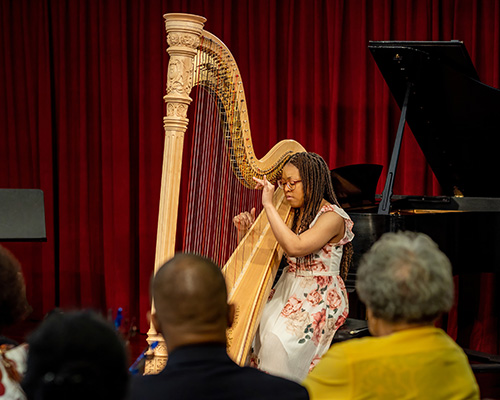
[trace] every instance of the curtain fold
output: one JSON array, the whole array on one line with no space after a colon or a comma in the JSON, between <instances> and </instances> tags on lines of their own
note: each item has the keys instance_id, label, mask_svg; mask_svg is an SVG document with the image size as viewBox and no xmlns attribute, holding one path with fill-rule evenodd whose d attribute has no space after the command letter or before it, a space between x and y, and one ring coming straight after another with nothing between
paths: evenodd
<instances>
[{"instance_id":1,"label":"curtain fold","mask_svg":"<svg viewBox=\"0 0 500 400\"><path fill-rule=\"evenodd\" d=\"M54 203L56 199L52 158L53 150L53 117L52 103L50 39L47 1L30 2L26 1L17 2L0 2L0 170L0 188L44 188L44 195L47 236L54 237ZM27 294L34 306L35 317L41 317L44 311L53 308L56 299L55 278L56 259L55 243L5 243L22 262L27 286Z\"/></svg>"},{"instance_id":2,"label":"curtain fold","mask_svg":"<svg viewBox=\"0 0 500 400\"><path fill-rule=\"evenodd\" d=\"M376 192L381 193L399 119L400 112L368 49L369 40L463 40L484 84L500 87L500 6L497 0L320 0L316 1L266 0L18 0L0 2L0 188L39 188L44 191L48 241L44 243L6 243L22 261L31 302L38 317L54 307L93 307L107 313L123 307L126 321L139 320L141 331L147 330L146 313L149 308L148 282L153 269L163 146L163 117L168 59L163 14L182 11L207 17L206 29L223 40L238 61L246 93L256 155L262 157L277 141L292 137L308 150L321 154L332 168L355 163L377 163L385 166ZM480 298L469 300L481 305L477 314L464 321L460 316L460 301L449 317L449 329L463 344L494 353L499 351L496 301L494 290L499 278L485 273L479 277ZM439 195L441 189L409 129L405 129L394 193L404 195Z\"/></svg>"}]
</instances>

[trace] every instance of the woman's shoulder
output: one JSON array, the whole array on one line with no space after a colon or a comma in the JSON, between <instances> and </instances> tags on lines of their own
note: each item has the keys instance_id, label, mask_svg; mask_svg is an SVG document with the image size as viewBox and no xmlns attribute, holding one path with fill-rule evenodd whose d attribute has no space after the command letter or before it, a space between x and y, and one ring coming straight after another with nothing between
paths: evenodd
<instances>
[{"instance_id":1,"label":"woman's shoulder","mask_svg":"<svg viewBox=\"0 0 500 400\"><path fill-rule=\"evenodd\" d=\"M328 221L328 220L332 221L336 220L340 223L341 219L339 218L345 219L350 219L341 208L335 205L330 203L324 202L320 207L320 208L312 222L310 223L309 227L312 228L318 221L321 217L321 221Z\"/></svg>"},{"instance_id":2,"label":"woman's shoulder","mask_svg":"<svg viewBox=\"0 0 500 400\"><path fill-rule=\"evenodd\" d=\"M341 216L342 218L347 219L351 219L347 213L340 207L338 205L325 202L321 207L318 213L318 216L328 212L333 212Z\"/></svg>"},{"instance_id":3,"label":"woman's shoulder","mask_svg":"<svg viewBox=\"0 0 500 400\"><path fill-rule=\"evenodd\" d=\"M311 224L311 227L318 219L318 218L327 213L333 213L338 216L342 218L344 222L345 229L343 238L339 242L339 244L344 244L351 241L354 237L353 228L354 223L346 212L340 207L338 205L325 202L321 207L319 212L314 220Z\"/></svg>"}]
</instances>

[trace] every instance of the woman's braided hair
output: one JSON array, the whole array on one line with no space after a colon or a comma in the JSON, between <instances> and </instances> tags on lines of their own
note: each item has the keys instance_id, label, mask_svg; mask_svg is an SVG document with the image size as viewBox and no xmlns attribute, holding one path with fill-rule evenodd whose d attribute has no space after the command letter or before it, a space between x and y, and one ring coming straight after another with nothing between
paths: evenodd
<instances>
[{"instance_id":1,"label":"woman's braided hair","mask_svg":"<svg viewBox=\"0 0 500 400\"><path fill-rule=\"evenodd\" d=\"M301 233L307 230L320 209L323 198L330 203L340 206L334 191L330 171L326 163L322 157L315 153L309 152L300 152L291 156L288 163L294 166L298 169L302 181L304 196L304 208L300 226L297 226L300 213L300 209L295 209L292 230L297 233ZM340 275L345 281L352 261L352 256L353 252L352 243L344 244L342 258L340 268Z\"/></svg>"}]
</instances>

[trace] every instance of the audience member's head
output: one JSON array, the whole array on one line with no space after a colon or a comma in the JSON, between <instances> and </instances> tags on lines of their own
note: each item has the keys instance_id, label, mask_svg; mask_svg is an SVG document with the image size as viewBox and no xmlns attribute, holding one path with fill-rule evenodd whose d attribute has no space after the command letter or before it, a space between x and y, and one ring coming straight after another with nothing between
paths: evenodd
<instances>
[{"instance_id":1,"label":"audience member's head","mask_svg":"<svg viewBox=\"0 0 500 400\"><path fill-rule=\"evenodd\" d=\"M226 343L226 329L231 325L233 308L227 304L227 291L224 278L218 266L207 258L192 254L186 254L180 253L167 262L157 271L152 284L152 289L155 311L152 317L157 331L163 334L167 347L170 352L177 347L185 345L208 342L215 342Z\"/></svg>"},{"instance_id":2,"label":"audience member's head","mask_svg":"<svg viewBox=\"0 0 500 400\"><path fill-rule=\"evenodd\" d=\"M83 311L79 312L62 313L56 312L49 315L40 326L29 338L28 366L22 385L28 399L52 400L65 399L89 399L93 400L102 399L112 399L121 400L125 398L128 381L127 356L123 342L111 324L92 312Z\"/></svg>"},{"instance_id":3,"label":"audience member's head","mask_svg":"<svg viewBox=\"0 0 500 400\"><path fill-rule=\"evenodd\" d=\"M384 234L363 257L357 272L356 285L360 299L366 304L369 329L374 337L355 339L333 345L303 383L307 387L311 399L322 398L349 398L391 399L409 398L422 399L479 399L479 389L467 357L459 346L442 330L434 326L433 322L443 313L449 310L453 301L453 281L450 261L432 240L423 233L400 232Z\"/></svg>"},{"instance_id":4,"label":"audience member's head","mask_svg":"<svg viewBox=\"0 0 500 400\"><path fill-rule=\"evenodd\" d=\"M22 273L19 261L9 251L0 245L0 331L4 328L24 319L30 313L31 309L27 301L24 279Z\"/></svg>"},{"instance_id":5,"label":"audience member's head","mask_svg":"<svg viewBox=\"0 0 500 400\"><path fill-rule=\"evenodd\" d=\"M381 334L377 330L376 321L382 321L389 324L430 324L443 313L448 312L452 305L454 292L451 265L447 257L427 235L421 233L405 232L385 233L363 257L358 270L356 286L361 301L366 305L370 329L375 336Z\"/></svg>"}]
</instances>

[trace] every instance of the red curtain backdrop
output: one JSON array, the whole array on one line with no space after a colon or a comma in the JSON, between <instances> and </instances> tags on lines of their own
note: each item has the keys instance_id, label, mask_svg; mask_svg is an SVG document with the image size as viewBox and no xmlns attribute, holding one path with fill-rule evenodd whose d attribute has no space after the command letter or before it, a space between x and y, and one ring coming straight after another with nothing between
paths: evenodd
<instances>
[{"instance_id":1,"label":"red curtain backdrop","mask_svg":"<svg viewBox=\"0 0 500 400\"><path fill-rule=\"evenodd\" d=\"M498 0L319 0L313 1L237 0L0 0L0 188L39 188L44 191L48 242L44 243L5 243L22 261L35 318L55 307L93 307L105 312L123 307L126 319L140 320L141 332L147 330L146 313L149 308L148 282L153 269L162 160L165 81L168 61L163 14L170 12L187 12L207 17L206 29L222 39L235 56L243 77L257 156L263 156L277 141L291 137L324 157L332 168L355 163L376 163L388 166L400 112L367 48L369 40L463 40L484 84L500 87L500 6ZM469 317L468 332L462 334L454 309L450 332L474 349L498 354L498 311L493 292L496 283L494 275L483 274L478 278L481 291L476 314ZM405 131L394 194L438 195L440 188L409 129ZM470 232L472 246L479 235ZM381 179L377 192L383 190Z\"/></svg>"}]
</instances>

